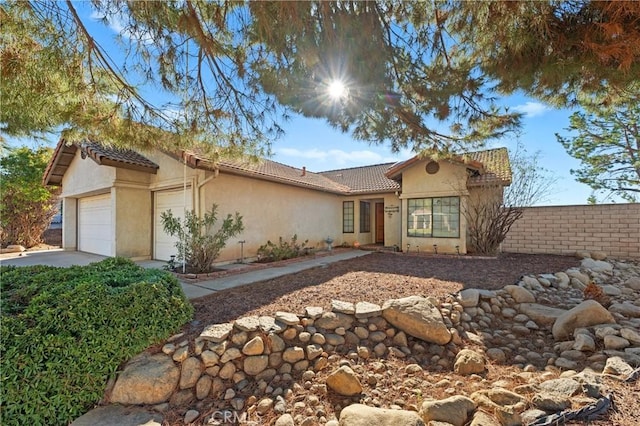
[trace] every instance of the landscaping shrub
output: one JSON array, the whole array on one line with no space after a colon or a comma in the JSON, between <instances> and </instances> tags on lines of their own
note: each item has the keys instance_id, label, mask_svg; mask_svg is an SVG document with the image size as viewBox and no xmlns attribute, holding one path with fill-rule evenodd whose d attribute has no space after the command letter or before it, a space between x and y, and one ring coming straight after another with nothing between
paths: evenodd
<instances>
[{"instance_id":1,"label":"landscaping shrub","mask_svg":"<svg viewBox=\"0 0 640 426\"><path fill-rule=\"evenodd\" d=\"M305 247L309 240L306 240L302 243L298 243L297 238L297 234L294 234L290 241L284 241L282 237L279 237L279 241L277 245L269 240L266 244L259 247L257 253L259 260L263 262L271 262L293 258L308 254L308 249Z\"/></svg>"},{"instance_id":2,"label":"landscaping shrub","mask_svg":"<svg viewBox=\"0 0 640 426\"><path fill-rule=\"evenodd\" d=\"M177 280L169 273L158 270L146 270L125 259L114 258L82 267L60 268L43 266L23 267L0 267L1 310L2 314L0 351L1 355L1 370L0 407L3 425L65 425L91 408L102 396L107 380L113 376L120 364L155 343L167 338L192 317L193 309L185 297Z\"/></svg>"},{"instance_id":3,"label":"landscaping shrub","mask_svg":"<svg viewBox=\"0 0 640 426\"><path fill-rule=\"evenodd\" d=\"M186 211L184 219L174 216L171 210L161 213L161 219L164 230L172 236L178 236L176 244L177 253L176 258L180 261L184 261L188 267L197 273L211 271L213 263L217 258L229 239L241 233L244 229L242 218L237 211L234 216L228 214L218 229L213 233L213 228L217 222L217 205L213 204L211 210L205 213L203 217L199 217L194 210Z\"/></svg>"}]
</instances>

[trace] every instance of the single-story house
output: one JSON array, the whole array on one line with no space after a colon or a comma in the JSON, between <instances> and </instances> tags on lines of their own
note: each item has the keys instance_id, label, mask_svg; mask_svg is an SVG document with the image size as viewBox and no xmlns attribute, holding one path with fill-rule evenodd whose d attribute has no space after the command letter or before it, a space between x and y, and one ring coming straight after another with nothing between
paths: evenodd
<instances>
[{"instance_id":1,"label":"single-story house","mask_svg":"<svg viewBox=\"0 0 640 426\"><path fill-rule=\"evenodd\" d=\"M175 240L164 232L160 219L161 213L170 209L176 216L182 216L185 209L192 209L201 214L217 203L220 217L238 211L243 217L245 228L241 235L229 241L218 261L229 262L239 260L242 248L244 258L255 257L258 248L269 240L288 239L297 234L299 241L309 240L308 246L323 248L330 237L334 244L394 246L401 250L433 252L435 244L439 253L466 253L466 222L462 212L469 196L490 187L501 195L503 187L510 184L511 174L506 148L473 152L461 157L438 161L416 157L397 163L381 164L315 173L267 160L257 163L234 161L222 161L215 164L192 152L169 153L162 151L138 152L107 147L95 143L69 144L61 139L43 177L45 184L62 186L63 248L105 255L144 259L168 260L175 253Z\"/></svg>"}]
</instances>

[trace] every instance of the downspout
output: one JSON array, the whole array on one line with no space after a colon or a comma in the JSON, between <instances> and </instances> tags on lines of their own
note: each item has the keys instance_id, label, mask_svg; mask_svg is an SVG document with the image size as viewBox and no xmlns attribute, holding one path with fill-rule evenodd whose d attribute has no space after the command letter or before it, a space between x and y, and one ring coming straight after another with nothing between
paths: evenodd
<instances>
[{"instance_id":1,"label":"downspout","mask_svg":"<svg viewBox=\"0 0 640 426\"><path fill-rule=\"evenodd\" d=\"M187 191L186 176L187 171L186 168L186 154L183 150L183 217L186 218L186 189ZM187 246L183 247L183 251L182 255L183 261L182 273L186 275L186 247Z\"/></svg>"},{"instance_id":2,"label":"downspout","mask_svg":"<svg viewBox=\"0 0 640 426\"><path fill-rule=\"evenodd\" d=\"M201 205L200 201L201 199L201 191L202 187L212 180L216 178L218 174L217 170L214 174L205 179L201 182L197 184L196 199L196 211L200 213L200 209Z\"/></svg>"},{"instance_id":3,"label":"downspout","mask_svg":"<svg viewBox=\"0 0 640 426\"><path fill-rule=\"evenodd\" d=\"M402 199L399 198L399 238L400 240L399 251L401 251L403 246L403 239L402 224L403 220L402 207L403 204Z\"/></svg>"}]
</instances>

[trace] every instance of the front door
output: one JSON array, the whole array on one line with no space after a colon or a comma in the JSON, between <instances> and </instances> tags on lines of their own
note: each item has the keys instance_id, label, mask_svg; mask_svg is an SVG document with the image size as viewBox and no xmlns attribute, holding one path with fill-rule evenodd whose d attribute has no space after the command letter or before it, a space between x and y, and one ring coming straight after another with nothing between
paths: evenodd
<instances>
[{"instance_id":1,"label":"front door","mask_svg":"<svg viewBox=\"0 0 640 426\"><path fill-rule=\"evenodd\" d=\"M375 240L376 244L380 243L384 244L384 203L375 203L375 227L376 225Z\"/></svg>"}]
</instances>

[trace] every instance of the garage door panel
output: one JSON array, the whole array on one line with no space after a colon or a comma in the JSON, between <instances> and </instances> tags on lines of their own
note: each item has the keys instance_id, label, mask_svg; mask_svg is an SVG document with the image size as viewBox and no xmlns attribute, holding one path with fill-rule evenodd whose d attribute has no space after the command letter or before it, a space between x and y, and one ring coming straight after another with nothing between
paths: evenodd
<instances>
[{"instance_id":1,"label":"garage door panel","mask_svg":"<svg viewBox=\"0 0 640 426\"><path fill-rule=\"evenodd\" d=\"M112 256L112 243L111 198L110 194L81 198L78 204L78 245L80 251L108 256Z\"/></svg>"},{"instance_id":2,"label":"garage door panel","mask_svg":"<svg viewBox=\"0 0 640 426\"><path fill-rule=\"evenodd\" d=\"M154 259L168 261L172 255L178 254L175 245L177 239L166 233L162 225L161 214L171 209L173 216L182 220L184 217L184 210L192 210L192 200L191 189L187 188L186 195L183 189L160 191L155 192L154 203Z\"/></svg>"}]
</instances>

